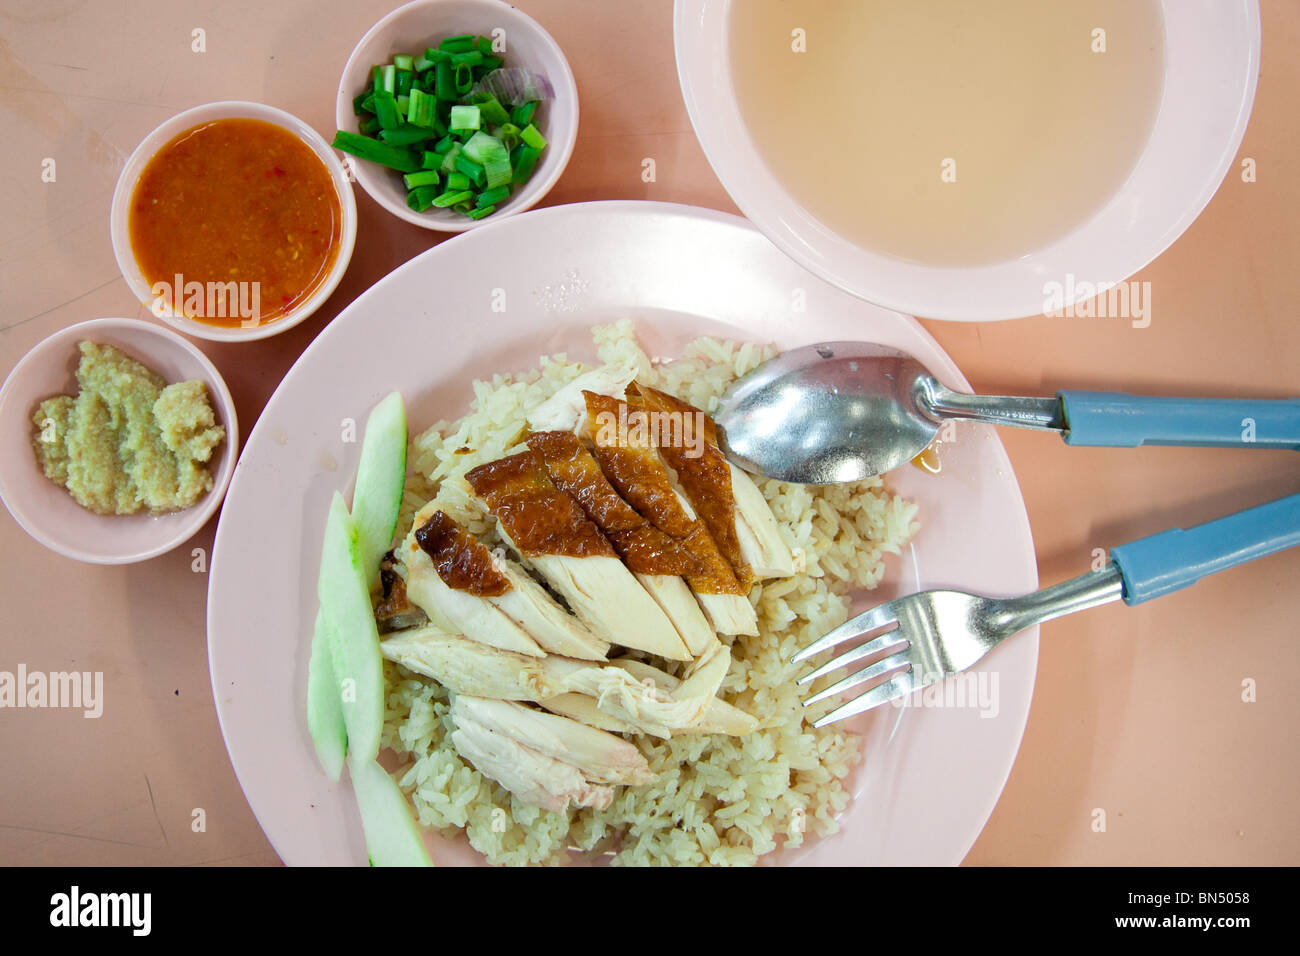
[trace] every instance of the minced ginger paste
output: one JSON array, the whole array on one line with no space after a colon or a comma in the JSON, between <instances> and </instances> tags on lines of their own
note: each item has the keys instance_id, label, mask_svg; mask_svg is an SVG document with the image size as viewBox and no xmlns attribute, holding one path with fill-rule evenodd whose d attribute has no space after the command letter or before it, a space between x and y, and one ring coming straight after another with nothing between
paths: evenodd
<instances>
[{"instance_id":1,"label":"minced ginger paste","mask_svg":"<svg viewBox=\"0 0 1300 956\"><path fill-rule=\"evenodd\" d=\"M190 507L211 489L214 482L206 464L225 437L225 430L217 422L203 382L197 379L168 385L160 376L113 347L83 340L77 374L80 391L75 397L64 395L42 401L33 414L33 447L46 476L67 490L80 505L98 514L129 514L144 510L160 514Z\"/></svg>"}]
</instances>

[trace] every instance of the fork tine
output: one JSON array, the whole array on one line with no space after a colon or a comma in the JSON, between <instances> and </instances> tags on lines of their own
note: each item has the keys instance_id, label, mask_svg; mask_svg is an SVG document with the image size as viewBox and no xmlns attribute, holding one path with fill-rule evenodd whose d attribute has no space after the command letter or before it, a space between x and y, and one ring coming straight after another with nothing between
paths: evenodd
<instances>
[{"instance_id":1,"label":"fork tine","mask_svg":"<svg viewBox=\"0 0 1300 956\"><path fill-rule=\"evenodd\" d=\"M874 655L890 646L905 643L899 631L895 629L886 632L878 637L854 648L840 655L808 674L796 680L796 684L802 685L813 681L826 674Z\"/></svg>"},{"instance_id":2,"label":"fork tine","mask_svg":"<svg viewBox=\"0 0 1300 956\"><path fill-rule=\"evenodd\" d=\"M800 651L791 659L791 663L797 663L845 641L852 639L872 630L898 622L891 603L884 603L853 618L832 630Z\"/></svg>"},{"instance_id":3,"label":"fork tine","mask_svg":"<svg viewBox=\"0 0 1300 956\"><path fill-rule=\"evenodd\" d=\"M916 685L915 672L913 668L897 675L893 678L867 691L814 722L813 726L819 728L833 722L854 716L903 696L913 691Z\"/></svg>"},{"instance_id":4,"label":"fork tine","mask_svg":"<svg viewBox=\"0 0 1300 956\"><path fill-rule=\"evenodd\" d=\"M853 673L804 701L804 707L810 706L829 697L834 696L900 667L908 666L909 662L907 654L900 652Z\"/></svg>"}]
</instances>

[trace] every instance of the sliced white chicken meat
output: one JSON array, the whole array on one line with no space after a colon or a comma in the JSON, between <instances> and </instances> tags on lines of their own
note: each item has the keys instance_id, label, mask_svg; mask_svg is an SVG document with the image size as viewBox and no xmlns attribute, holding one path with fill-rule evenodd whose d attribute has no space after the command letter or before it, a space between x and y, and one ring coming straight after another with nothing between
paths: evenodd
<instances>
[{"instance_id":1,"label":"sliced white chicken meat","mask_svg":"<svg viewBox=\"0 0 1300 956\"><path fill-rule=\"evenodd\" d=\"M614 363L602 366L580 375L564 386L527 416L528 425L535 431L575 431L586 416L586 406L583 392L590 391L604 395L621 397L638 372L631 364Z\"/></svg>"},{"instance_id":2,"label":"sliced white chicken meat","mask_svg":"<svg viewBox=\"0 0 1300 956\"><path fill-rule=\"evenodd\" d=\"M568 717L590 726L613 733L636 733L641 732L638 727L601 710L594 698L574 692L568 692L541 700L540 705L552 713Z\"/></svg>"},{"instance_id":3,"label":"sliced white chicken meat","mask_svg":"<svg viewBox=\"0 0 1300 956\"><path fill-rule=\"evenodd\" d=\"M570 496L556 488L539 453L529 450L475 468L464 476L476 498L497 520L499 534L564 601L598 639L675 660L689 660L693 657L670 620L629 571L606 538Z\"/></svg>"},{"instance_id":4,"label":"sliced white chicken meat","mask_svg":"<svg viewBox=\"0 0 1300 956\"><path fill-rule=\"evenodd\" d=\"M676 540L692 562L692 569L683 576L697 599L711 629L717 633L758 635L756 614L747 597L748 588L739 578L689 501L673 486L673 477L652 440L649 427L635 427L644 409L616 398L587 391L585 395L588 415L581 429L606 479L624 501L658 530ZM702 644L702 636L698 631L693 640ZM624 428L617 423L632 423Z\"/></svg>"},{"instance_id":5,"label":"sliced white chicken meat","mask_svg":"<svg viewBox=\"0 0 1300 956\"><path fill-rule=\"evenodd\" d=\"M449 712L457 725L468 718L533 750L576 767L589 782L606 784L637 785L649 782L653 777L645 758L636 746L619 737L563 716L547 713L519 703L454 694Z\"/></svg>"},{"instance_id":6,"label":"sliced white chicken meat","mask_svg":"<svg viewBox=\"0 0 1300 956\"><path fill-rule=\"evenodd\" d=\"M742 557L750 566L756 578L761 579L792 576L795 572L793 553L782 537L779 524L762 492L747 473L728 462L736 508L735 518L737 535Z\"/></svg>"},{"instance_id":7,"label":"sliced white chicken meat","mask_svg":"<svg viewBox=\"0 0 1300 956\"><path fill-rule=\"evenodd\" d=\"M717 637L681 575L694 569L694 561L677 540L656 528L620 497L603 473L597 461L572 431L554 430L534 433L527 438L528 448L539 453L555 486L576 501L583 512L601 531L636 579L669 619L692 656L699 656Z\"/></svg>"},{"instance_id":8,"label":"sliced white chicken meat","mask_svg":"<svg viewBox=\"0 0 1300 956\"><path fill-rule=\"evenodd\" d=\"M689 730L675 732L674 736L686 733L723 734L734 736L743 736L756 731L759 722L743 710L717 697L709 703L704 717ZM612 659L611 664L626 670L641 683L648 681L665 693L673 692L681 683L679 679L645 662L629 658Z\"/></svg>"},{"instance_id":9,"label":"sliced white chicken meat","mask_svg":"<svg viewBox=\"0 0 1300 956\"><path fill-rule=\"evenodd\" d=\"M495 555L443 512L430 505L416 515L413 529L404 543L408 598L419 606L435 608L459 632L493 646L536 657L548 652L592 660L604 660L610 647L564 609L518 565L502 554Z\"/></svg>"},{"instance_id":10,"label":"sliced white chicken meat","mask_svg":"<svg viewBox=\"0 0 1300 956\"><path fill-rule=\"evenodd\" d=\"M564 812L571 805L604 809L613 801L613 789L609 786L589 783L575 766L536 751L471 719L462 719L450 735L458 753L484 775L498 782L507 790L525 802L556 812Z\"/></svg>"},{"instance_id":11,"label":"sliced white chicken meat","mask_svg":"<svg viewBox=\"0 0 1300 956\"><path fill-rule=\"evenodd\" d=\"M695 508L745 589L756 579L793 575L793 555L781 536L778 523L762 493L749 476L729 463L717 445L716 425L703 411L660 390L634 384L627 390L629 402L640 403L649 414L676 424L675 428L652 428L651 433L676 485Z\"/></svg>"},{"instance_id":12,"label":"sliced white chicken meat","mask_svg":"<svg viewBox=\"0 0 1300 956\"><path fill-rule=\"evenodd\" d=\"M539 701L569 692L567 675L556 673L552 662L566 659L555 657L537 657L500 649L432 625L395 633L380 642L380 649L384 657L416 673L432 678L455 693L509 700Z\"/></svg>"},{"instance_id":13,"label":"sliced white chicken meat","mask_svg":"<svg viewBox=\"0 0 1300 956\"><path fill-rule=\"evenodd\" d=\"M729 662L729 651L719 643L696 663L693 675L670 692L637 678L623 668L553 655L538 658L502 650L429 625L397 634L381 642L382 655L412 671L432 678L455 693L495 699L545 703L575 693L594 701L597 710L638 731L665 738L699 724L712 704ZM580 720L580 709L570 708Z\"/></svg>"}]
</instances>

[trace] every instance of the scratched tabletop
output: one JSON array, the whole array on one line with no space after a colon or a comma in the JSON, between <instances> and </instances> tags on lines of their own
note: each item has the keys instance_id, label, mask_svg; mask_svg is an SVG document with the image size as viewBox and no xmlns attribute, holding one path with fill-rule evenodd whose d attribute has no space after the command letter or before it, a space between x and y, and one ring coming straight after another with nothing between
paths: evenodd
<instances>
[{"instance_id":1,"label":"scratched tabletop","mask_svg":"<svg viewBox=\"0 0 1300 956\"><path fill-rule=\"evenodd\" d=\"M969 864L1300 864L1300 693L1300 549L1204 580L1188 591L1136 608L1114 605L1044 625L1037 685L1024 741L1002 798L968 858ZM241 794L221 739L209 683L205 639L206 570L217 519L175 552L126 568L81 565L42 549L3 512L0 516L0 689L22 673L81 672L103 676L93 709L0 707L0 861L6 864L247 865L279 862ZM215 99L256 100L288 110L331 137L337 80L353 44L395 1L223 0L0 0L0 371L6 374L33 345L60 328L97 316L148 317L120 276L109 241L109 201L124 158L154 126L180 110ZM1300 6L1292 0L1263 0L1263 67L1252 120L1235 165L1209 207L1173 247L1133 279L1150 283L1146 320L1074 316L973 324L924 322L978 391L1033 394L1076 388L1253 397L1300 396L1300 324L1294 299L1300 284L1300 57ZM569 53L580 91L581 125L572 161L544 204L631 198L686 203L735 212L691 129L675 76L670 0L519 0ZM1001 432L1023 488L1045 585L1087 571L1099 550L1173 526L1194 524L1300 490L1300 462L1293 453L1158 448L1127 450L1069 448L1046 436ZM286 334L248 345L199 344L226 377L246 435L282 376L312 338L359 293L440 237L389 216L358 189L359 239L347 276L322 311ZM653 182L641 174L654 158Z\"/></svg>"}]
</instances>

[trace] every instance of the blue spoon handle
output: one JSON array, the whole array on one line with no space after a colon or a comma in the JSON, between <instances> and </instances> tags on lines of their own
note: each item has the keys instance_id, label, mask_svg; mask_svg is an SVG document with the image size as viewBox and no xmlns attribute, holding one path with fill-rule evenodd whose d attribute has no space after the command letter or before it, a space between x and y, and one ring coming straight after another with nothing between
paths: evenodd
<instances>
[{"instance_id":1,"label":"blue spoon handle","mask_svg":"<svg viewBox=\"0 0 1300 956\"><path fill-rule=\"evenodd\" d=\"M1203 577L1300 544L1300 493L1188 529L1171 529L1112 549L1110 557L1123 578L1123 600L1132 605L1188 587Z\"/></svg>"},{"instance_id":2,"label":"blue spoon handle","mask_svg":"<svg viewBox=\"0 0 1300 956\"><path fill-rule=\"evenodd\" d=\"M1081 446L1134 447L1148 445L1300 449L1300 399L1270 400L1147 397L1120 393L1077 391L1063 391L1059 393L1065 425L1065 442Z\"/></svg>"}]
</instances>

